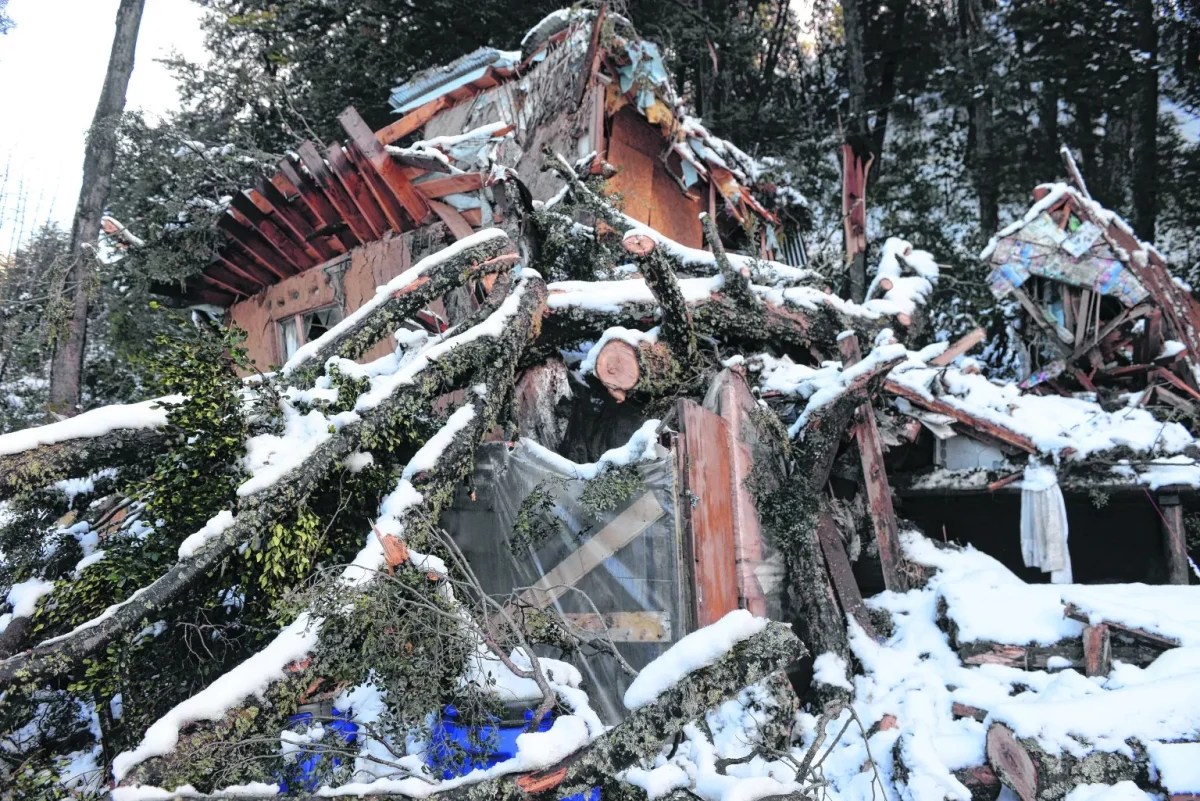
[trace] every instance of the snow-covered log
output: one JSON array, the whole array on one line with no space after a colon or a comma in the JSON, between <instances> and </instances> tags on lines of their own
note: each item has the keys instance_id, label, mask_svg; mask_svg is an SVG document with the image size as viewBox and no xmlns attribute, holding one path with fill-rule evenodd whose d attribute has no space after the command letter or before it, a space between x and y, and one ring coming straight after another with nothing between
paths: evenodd
<instances>
[{"instance_id":1,"label":"snow-covered log","mask_svg":"<svg viewBox=\"0 0 1200 801\"><path fill-rule=\"evenodd\" d=\"M427 529L453 495L454 487L473 470L476 445L496 424L513 388L515 367L533 329L544 294L540 281L524 286L521 309L499 338L504 345L493 349L495 360L482 366L471 378L473 389L468 403L453 414L444 427L410 460L395 491L386 499L358 557L344 572L341 581L356 591L364 590L390 564L386 552L386 537L421 544ZM272 700L288 696L283 680L301 686L320 676L325 665L318 645L321 620L309 619L303 633L316 632L304 654L292 650L272 662L266 655L274 643L213 683L210 688L182 702L149 730L140 747L117 758L121 778L124 784L172 785L172 777L187 775L191 760L261 716ZM295 623L276 637L296 639ZM263 683L263 670L276 672L268 677L270 687L255 692ZM288 664L305 664L303 670L288 670ZM295 703L297 694L293 686L290 701Z\"/></svg>"},{"instance_id":2,"label":"snow-covered log","mask_svg":"<svg viewBox=\"0 0 1200 801\"><path fill-rule=\"evenodd\" d=\"M527 801L531 798L563 798L599 786L610 789L605 797L618 797L617 789L629 789L616 783L615 775L640 761L652 759L678 731L724 701L737 696L742 689L784 669L808 652L788 625L773 622L738 643L716 661L682 676L653 700L632 711L626 719L554 767L537 773L502 777L473 784L463 784L425 797L450 801ZM388 797L386 784L376 792L363 788L372 797ZM270 798L274 796L239 792L239 799ZM314 801L325 796L314 794L294 797ZM189 799L227 797L217 793L211 796L189 795Z\"/></svg>"},{"instance_id":3,"label":"snow-covered log","mask_svg":"<svg viewBox=\"0 0 1200 801\"><path fill-rule=\"evenodd\" d=\"M393 434L412 414L424 411L435 397L461 386L481 366L491 362L498 350L513 345L508 340L514 326L505 329L512 310L501 309L476 327L440 344L435 359L432 354L407 380L394 381L377 403L321 444L308 457L274 482L247 496L228 526L210 537L192 556L180 560L158 579L68 633L37 644L30 649L0 661L0 680L28 679L40 675L62 673L79 661L103 648L117 636L136 628L140 622L179 596L188 587L215 568L242 543L293 512L297 504L339 469L350 454L388 446ZM520 295L516 315L539 315L546 292L539 276L532 273L513 292Z\"/></svg>"},{"instance_id":4,"label":"snow-covered log","mask_svg":"<svg viewBox=\"0 0 1200 801\"><path fill-rule=\"evenodd\" d=\"M334 357L357 358L423 308L448 292L474 279L509 270L517 260L512 242L503 230L492 228L475 233L423 259L388 283L378 288L375 297L317 339L301 347L284 366L283 372L297 378L319 372L327 360Z\"/></svg>"},{"instance_id":5,"label":"snow-covered log","mask_svg":"<svg viewBox=\"0 0 1200 801\"><path fill-rule=\"evenodd\" d=\"M989 728L986 737L986 752L989 764L1002 783L1024 801L1057 801L1082 784L1114 784L1121 781L1134 781L1143 786L1149 781L1149 760L1143 748L1135 743L1133 749L1134 757L1115 752L1093 750L1081 757L1065 754L1050 754L1031 739L1020 738L1006 725L995 721Z\"/></svg>"}]
</instances>

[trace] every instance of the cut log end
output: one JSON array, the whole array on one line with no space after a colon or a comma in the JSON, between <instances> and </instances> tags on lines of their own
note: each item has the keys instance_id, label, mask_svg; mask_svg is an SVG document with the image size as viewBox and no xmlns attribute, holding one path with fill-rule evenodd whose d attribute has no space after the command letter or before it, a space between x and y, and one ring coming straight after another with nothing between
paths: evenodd
<instances>
[{"instance_id":1,"label":"cut log end","mask_svg":"<svg viewBox=\"0 0 1200 801\"><path fill-rule=\"evenodd\" d=\"M986 753L989 764L1003 783L1010 788L1024 801L1036 801L1038 782L1037 768L1032 759L1020 743L1012 730L1003 724L995 723L989 727L986 737Z\"/></svg>"},{"instance_id":2,"label":"cut log end","mask_svg":"<svg viewBox=\"0 0 1200 801\"><path fill-rule=\"evenodd\" d=\"M625 236L621 242L625 250L634 256L643 257L654 251L656 244L652 238L643 234L632 233Z\"/></svg>"},{"instance_id":3,"label":"cut log end","mask_svg":"<svg viewBox=\"0 0 1200 801\"><path fill-rule=\"evenodd\" d=\"M619 340L611 340L603 346L596 359L595 374L608 391L618 402L622 402L638 383L641 377L641 369L639 363L637 349L629 343Z\"/></svg>"}]
</instances>

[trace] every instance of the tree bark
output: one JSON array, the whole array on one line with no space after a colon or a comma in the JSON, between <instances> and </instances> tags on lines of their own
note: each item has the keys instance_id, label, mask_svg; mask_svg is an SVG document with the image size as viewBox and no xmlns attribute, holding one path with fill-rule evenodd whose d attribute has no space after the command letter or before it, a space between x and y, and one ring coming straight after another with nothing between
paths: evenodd
<instances>
[{"instance_id":1,"label":"tree bark","mask_svg":"<svg viewBox=\"0 0 1200 801\"><path fill-rule=\"evenodd\" d=\"M160 577L93 621L67 634L35 645L22 653L0 661L0 681L26 680L39 675L57 675L69 671L76 663L103 648L117 636L138 626L141 620L177 598L188 587L220 564L238 545L293 511L298 503L331 475L351 453L386 446L391 430L443 393L459 386L480 365L494 357L495 349L510 346L509 340L521 327L509 324L501 336L464 337L463 343L430 362L411 384L400 385L392 395L316 448L312 455L273 484L246 498L231 526L191 557L178 562ZM545 290L540 278L527 282L516 315L537 319L544 303Z\"/></svg>"},{"instance_id":2,"label":"tree bark","mask_svg":"<svg viewBox=\"0 0 1200 801\"><path fill-rule=\"evenodd\" d=\"M984 0L961 0L959 11L960 36L969 67L972 99L969 106L974 145L972 160L978 202L980 229L984 236L999 229L999 211L998 207L999 189L994 169L992 96L989 87L990 70L983 52L986 34L984 22L985 13Z\"/></svg>"},{"instance_id":3,"label":"tree bark","mask_svg":"<svg viewBox=\"0 0 1200 801\"><path fill-rule=\"evenodd\" d=\"M118 429L99 437L74 439L43 445L25 451L0 456L0 501L22 492L46 486L55 481L72 477L99 467L115 467L145 460L165 447L168 439L160 429Z\"/></svg>"},{"instance_id":4,"label":"tree bark","mask_svg":"<svg viewBox=\"0 0 1200 801\"><path fill-rule=\"evenodd\" d=\"M70 312L65 332L56 337L50 372L49 409L53 414L74 415L80 407L90 292L94 269L94 250L99 238L101 222L111 185L117 142L117 129L124 109L128 84L134 65L136 44L145 0L121 0L116 19L116 26L108 68L86 144L81 191L72 228L70 250L73 260L67 276L65 290L70 296Z\"/></svg>"},{"instance_id":5,"label":"tree bark","mask_svg":"<svg viewBox=\"0 0 1200 801\"><path fill-rule=\"evenodd\" d=\"M1143 748L1131 740L1135 759L1115 752L1094 751L1083 757L1075 757L1069 754L1050 754L1031 739L1020 739L1006 725L996 722L989 727L986 738L986 754L990 766L1002 783L1012 789L1022 801L1052 801L1063 798L1070 790L1082 784L1092 783L1113 784L1126 780L1144 784L1149 781L1149 761Z\"/></svg>"},{"instance_id":6,"label":"tree bark","mask_svg":"<svg viewBox=\"0 0 1200 801\"><path fill-rule=\"evenodd\" d=\"M1136 19L1136 46L1145 56L1137 75L1138 89L1136 93L1133 138L1133 174L1132 178L1133 226L1138 238L1148 242L1154 241L1157 215L1157 167L1158 89L1158 41L1153 0L1134 0L1134 12Z\"/></svg>"},{"instance_id":7,"label":"tree bark","mask_svg":"<svg viewBox=\"0 0 1200 801\"><path fill-rule=\"evenodd\" d=\"M866 288L866 258L865 199L866 177L873 159L867 103L867 80L865 62L867 25L865 0L842 0L847 78L848 114L846 137L847 147L843 147L843 204L845 249L851 300L860 303L864 300ZM861 187L858 179L861 174Z\"/></svg>"}]
</instances>

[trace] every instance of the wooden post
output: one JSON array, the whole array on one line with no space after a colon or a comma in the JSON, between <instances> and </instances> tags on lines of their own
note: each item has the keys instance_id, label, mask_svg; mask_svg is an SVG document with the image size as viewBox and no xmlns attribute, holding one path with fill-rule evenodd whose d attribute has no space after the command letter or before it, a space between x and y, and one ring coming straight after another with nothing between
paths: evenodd
<instances>
[{"instance_id":1,"label":"wooden post","mask_svg":"<svg viewBox=\"0 0 1200 801\"><path fill-rule=\"evenodd\" d=\"M1085 626L1082 635L1086 676L1104 676L1108 674L1111 668L1111 640L1109 627L1103 624Z\"/></svg>"},{"instance_id":2,"label":"wooden post","mask_svg":"<svg viewBox=\"0 0 1200 801\"><path fill-rule=\"evenodd\" d=\"M1189 568L1183 520L1183 509L1178 494L1158 494L1157 502L1161 513L1163 543L1167 566L1167 583L1185 585L1189 583Z\"/></svg>"},{"instance_id":3,"label":"wooden post","mask_svg":"<svg viewBox=\"0 0 1200 801\"><path fill-rule=\"evenodd\" d=\"M872 405L868 403L858 409L854 431L861 461L868 504L878 546L885 585L887 589L902 592L907 589L907 583L900 569L901 559L895 511L884 465L881 439L878 432ZM852 332L841 336L838 341L844 369L862 360L857 339Z\"/></svg>"}]
</instances>

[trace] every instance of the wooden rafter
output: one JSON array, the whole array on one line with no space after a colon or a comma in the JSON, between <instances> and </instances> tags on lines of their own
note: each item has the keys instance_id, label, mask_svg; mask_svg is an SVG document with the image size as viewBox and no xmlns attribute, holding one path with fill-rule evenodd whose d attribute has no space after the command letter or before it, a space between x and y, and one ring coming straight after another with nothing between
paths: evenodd
<instances>
[{"instance_id":1,"label":"wooden rafter","mask_svg":"<svg viewBox=\"0 0 1200 801\"><path fill-rule=\"evenodd\" d=\"M276 202L277 193L267 189L270 185L261 180L256 187L248 191L249 196L258 208L273 218L280 227L287 231L294 240L303 243L312 258L319 262L335 257L341 252L330 245L330 237L315 236L315 230L292 204Z\"/></svg>"},{"instance_id":2,"label":"wooden rafter","mask_svg":"<svg viewBox=\"0 0 1200 801\"><path fill-rule=\"evenodd\" d=\"M431 212L426 200L414 187L356 110L351 106L339 114L339 121L349 138L348 147L354 162L355 150L369 168L363 171L396 231L403 231L405 227L392 204L399 205L415 226L423 223Z\"/></svg>"},{"instance_id":3,"label":"wooden rafter","mask_svg":"<svg viewBox=\"0 0 1200 801\"><path fill-rule=\"evenodd\" d=\"M481 173L474 172L470 173L464 173L442 178L433 178L414 184L417 190L428 199L439 199L448 195L476 191L484 187L486 183L486 176Z\"/></svg>"},{"instance_id":4,"label":"wooden rafter","mask_svg":"<svg viewBox=\"0 0 1200 801\"><path fill-rule=\"evenodd\" d=\"M248 192L243 191L234 195L231 202L232 209L241 216L244 224L254 229L273 248L282 255L289 265L299 272L322 261L316 253L307 243L294 241L289 234L263 213L253 201Z\"/></svg>"},{"instance_id":5,"label":"wooden rafter","mask_svg":"<svg viewBox=\"0 0 1200 801\"><path fill-rule=\"evenodd\" d=\"M279 162L280 176L295 186L299 201L310 211L317 223L317 232L337 236L346 246L348 250L361 244L361 240L356 237L352 230L334 208L327 197L312 180L303 175L290 160L285 158Z\"/></svg>"},{"instance_id":6,"label":"wooden rafter","mask_svg":"<svg viewBox=\"0 0 1200 801\"><path fill-rule=\"evenodd\" d=\"M285 258L276 250L235 211L230 209L218 219L217 225L234 241L238 243L249 256L260 266L281 280L299 271L297 267L285 267Z\"/></svg>"},{"instance_id":7,"label":"wooden rafter","mask_svg":"<svg viewBox=\"0 0 1200 801\"><path fill-rule=\"evenodd\" d=\"M382 144L387 145L395 142L425 126L430 120L449 105L449 99L444 96L437 98L414 109L395 121L376 132L375 136Z\"/></svg>"},{"instance_id":8,"label":"wooden rafter","mask_svg":"<svg viewBox=\"0 0 1200 801\"><path fill-rule=\"evenodd\" d=\"M348 213L368 230L371 239L378 239L387 229L387 223L383 211L375 200L362 177L351 163L343 146L335 141L327 150L327 160L333 175L341 187L345 200L353 209Z\"/></svg>"}]
</instances>

